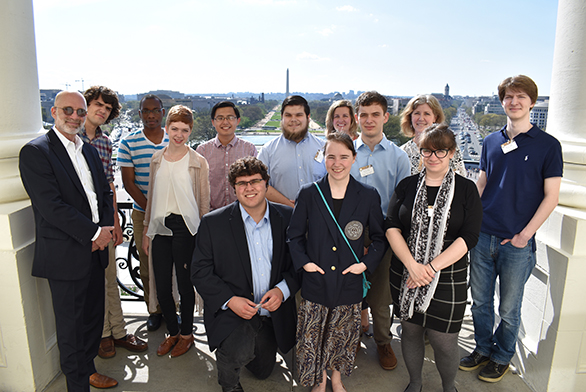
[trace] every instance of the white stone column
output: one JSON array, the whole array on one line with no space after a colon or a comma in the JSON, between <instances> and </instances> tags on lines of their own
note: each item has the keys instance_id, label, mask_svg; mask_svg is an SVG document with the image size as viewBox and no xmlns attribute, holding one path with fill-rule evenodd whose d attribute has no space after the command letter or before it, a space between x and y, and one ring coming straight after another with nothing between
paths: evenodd
<instances>
[{"instance_id":1,"label":"white stone column","mask_svg":"<svg viewBox=\"0 0 586 392\"><path fill-rule=\"evenodd\" d=\"M519 369L527 383L536 391L586 391L586 2L582 0L560 0L559 3L547 131L561 141L564 157L564 175L560 196L560 204L536 235L538 242L537 265L526 286L522 312L522 325L516 355L513 362Z\"/></svg>"},{"instance_id":2,"label":"white stone column","mask_svg":"<svg viewBox=\"0 0 586 392\"><path fill-rule=\"evenodd\" d=\"M32 0L3 0L0 15L0 246L0 391L40 391L59 373L59 354L56 344L55 330L50 293L46 281L31 277L31 269L35 235L32 208L20 180L18 168L18 155L20 147L42 131L32 4Z\"/></svg>"}]
</instances>

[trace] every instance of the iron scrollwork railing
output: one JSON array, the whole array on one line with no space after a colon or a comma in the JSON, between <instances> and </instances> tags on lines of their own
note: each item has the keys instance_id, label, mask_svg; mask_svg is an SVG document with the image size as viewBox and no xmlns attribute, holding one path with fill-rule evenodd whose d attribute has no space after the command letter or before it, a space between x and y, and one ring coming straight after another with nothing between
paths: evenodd
<instances>
[{"instance_id":1,"label":"iron scrollwork railing","mask_svg":"<svg viewBox=\"0 0 586 392\"><path fill-rule=\"evenodd\" d=\"M130 301L142 301L144 297L142 293L144 292L143 284L140 277L140 266L139 257L134 238L134 231L131 217L132 207L132 202L118 202L118 212L124 240L128 245L125 255L116 257L116 262L119 272L127 271L134 285L131 287L124 283L117 274L117 281L119 286L122 291L121 300Z\"/></svg>"}]
</instances>

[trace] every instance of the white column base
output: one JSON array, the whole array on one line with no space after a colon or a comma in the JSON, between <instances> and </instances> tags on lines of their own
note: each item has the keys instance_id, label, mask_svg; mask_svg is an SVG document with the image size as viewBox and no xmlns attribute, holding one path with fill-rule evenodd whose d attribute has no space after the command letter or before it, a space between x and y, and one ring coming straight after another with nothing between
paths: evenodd
<instances>
[{"instance_id":1,"label":"white column base","mask_svg":"<svg viewBox=\"0 0 586 392\"><path fill-rule=\"evenodd\" d=\"M537 265L526 285L522 311L522 321L516 356L513 359L513 364L517 367L529 386L536 391L586 391L586 211L558 206L537 234L538 245L537 256Z\"/></svg>"},{"instance_id":2,"label":"white column base","mask_svg":"<svg viewBox=\"0 0 586 392\"><path fill-rule=\"evenodd\" d=\"M29 200L0 204L0 272L0 329L0 391L42 391L60 371L59 358L59 351L56 344L56 335L53 309L49 287L46 280L32 277L31 271L34 248L35 230L32 208Z\"/></svg>"}]
</instances>

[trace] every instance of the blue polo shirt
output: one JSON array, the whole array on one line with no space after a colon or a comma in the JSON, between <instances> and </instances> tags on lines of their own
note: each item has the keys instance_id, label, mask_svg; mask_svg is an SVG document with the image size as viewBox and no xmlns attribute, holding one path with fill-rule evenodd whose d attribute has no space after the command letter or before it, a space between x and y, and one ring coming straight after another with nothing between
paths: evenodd
<instances>
[{"instance_id":1,"label":"blue polo shirt","mask_svg":"<svg viewBox=\"0 0 586 392\"><path fill-rule=\"evenodd\" d=\"M522 230L532 218L544 197L544 179L554 177L561 177L563 173L563 163L561 146L558 140L540 129L534 125L528 132L519 134L513 140L517 143L518 148L505 154L502 150L501 145L509 140L504 127L501 131L492 133L485 138L481 154L480 169L486 172L487 182L481 198L483 209L483 218L481 232L503 238L511 238Z\"/></svg>"}]
</instances>

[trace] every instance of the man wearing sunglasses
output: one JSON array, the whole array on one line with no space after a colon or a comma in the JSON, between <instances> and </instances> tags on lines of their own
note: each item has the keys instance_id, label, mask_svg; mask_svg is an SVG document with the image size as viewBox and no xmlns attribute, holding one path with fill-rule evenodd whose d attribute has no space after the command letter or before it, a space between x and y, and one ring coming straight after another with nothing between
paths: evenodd
<instances>
[{"instance_id":1,"label":"man wearing sunglasses","mask_svg":"<svg viewBox=\"0 0 586 392\"><path fill-rule=\"evenodd\" d=\"M266 166L254 156L238 159L230 168L229 181L237 196L236 202L205 215L200 224L191 269L193 283L204 300L204 321L210 350L216 350L218 381L224 392L243 390L239 380L241 367L245 367L261 380L270 376L275 365L277 348L286 353L293 347L295 340L295 293L300 289L285 240L292 211L292 207L270 202L266 199L269 177Z\"/></svg>"},{"instance_id":2,"label":"man wearing sunglasses","mask_svg":"<svg viewBox=\"0 0 586 392\"><path fill-rule=\"evenodd\" d=\"M86 120L87 108L84 96L77 92L59 92L50 113L55 120L55 125L48 133L29 142L20 151L19 167L23 184L31 200L36 226L36 242L31 275L47 279L51 290L61 366L69 391L90 391L90 375L97 374L94 363L100 343L104 314L104 270L108 264L107 246L112 239L114 209L111 190L108 184L99 155L96 149L85 143L77 135Z\"/></svg>"},{"instance_id":3,"label":"man wearing sunglasses","mask_svg":"<svg viewBox=\"0 0 586 392\"><path fill-rule=\"evenodd\" d=\"M147 343L127 332L122 310L120 296L116 276L116 264L115 247L123 242L122 232L119 221L116 202L116 190L114 186L114 172L112 160L112 144L108 136L102 131L101 126L118 117L121 108L116 92L104 86L92 86L83 93L88 106L88 111L85 124L79 133L81 139L95 147L99 154L102 161L107 180L113 193L114 219L113 241L108 246L109 257L110 261L105 271L106 279L106 301L103 332L98 355L102 358L112 358L116 353L115 346L120 346L135 352L140 352L148 349ZM90 380L91 385L95 387L109 387L116 384L104 377L99 380Z\"/></svg>"},{"instance_id":4,"label":"man wearing sunglasses","mask_svg":"<svg viewBox=\"0 0 586 392\"><path fill-rule=\"evenodd\" d=\"M161 326L162 316L160 308L156 302L156 297L150 293L149 280L148 257L144 252L142 243L144 228L143 224L147 200L150 164L152 156L155 152L164 148L169 142L168 136L162 127L162 122L165 112L161 99L155 95L149 93L141 99L139 109L140 117L143 123L143 129L128 135L120 142L117 158L117 163L121 170L122 178L125 190L134 200L132 215L135 242L139 257L140 275L143 286L144 298L149 314L147 321L147 329L153 332Z\"/></svg>"},{"instance_id":5,"label":"man wearing sunglasses","mask_svg":"<svg viewBox=\"0 0 586 392\"><path fill-rule=\"evenodd\" d=\"M239 138L235 134L236 128L240 122L240 112L233 102L227 101L216 103L211 111L211 121L217 133L216 137L198 146L196 151L207 159L209 166L210 198L210 211L228 205L236 200L236 196L234 190L228 181L228 177L230 165L240 158L248 156L257 156L257 151L254 144Z\"/></svg>"}]
</instances>

